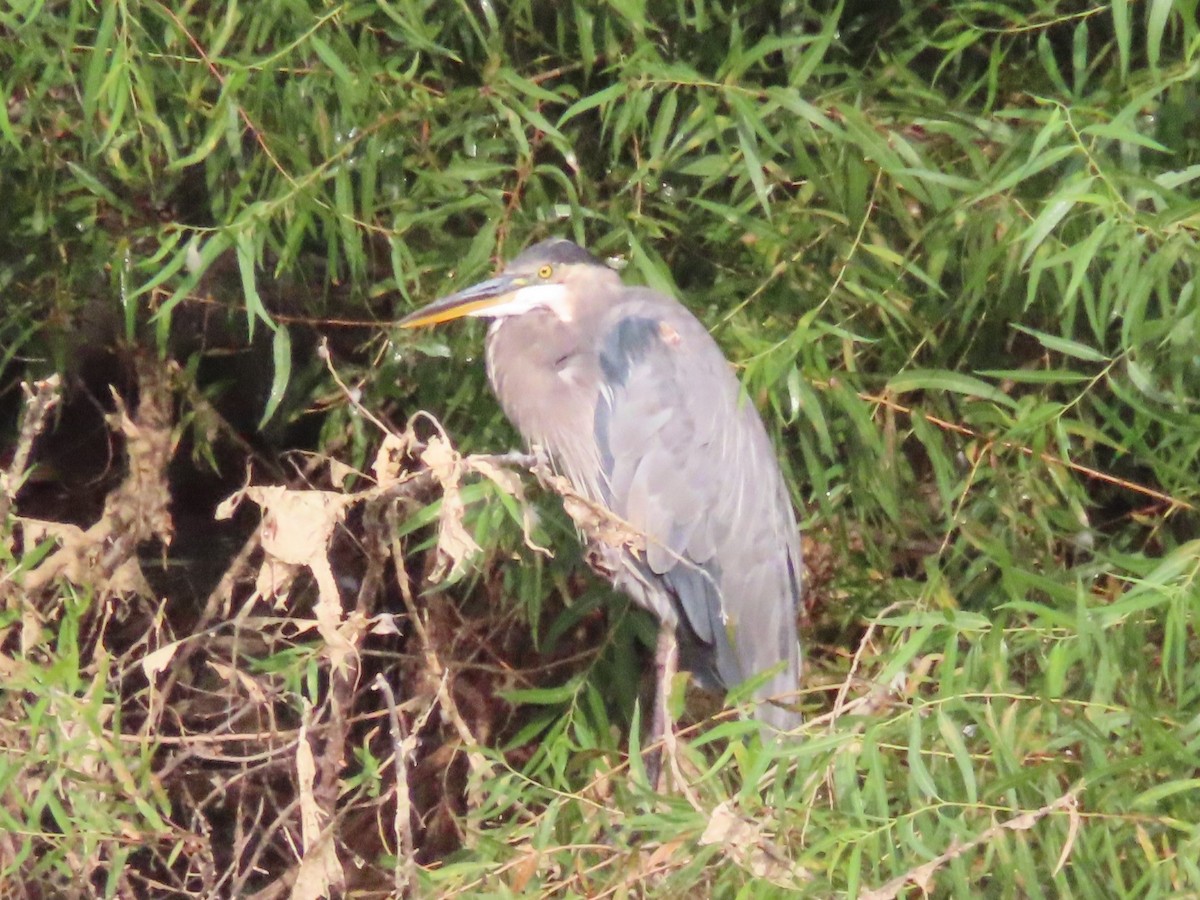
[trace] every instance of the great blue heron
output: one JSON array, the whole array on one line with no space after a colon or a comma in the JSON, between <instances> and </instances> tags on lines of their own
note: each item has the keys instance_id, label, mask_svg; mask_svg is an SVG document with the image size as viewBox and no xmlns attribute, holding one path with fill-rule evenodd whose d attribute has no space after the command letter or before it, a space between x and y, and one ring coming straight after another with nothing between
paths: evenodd
<instances>
[{"instance_id":1,"label":"great blue heron","mask_svg":"<svg viewBox=\"0 0 1200 900\"><path fill-rule=\"evenodd\" d=\"M791 730L801 721L794 709L801 665L796 623L801 592L801 561L797 525L776 456L762 422L720 349L702 324L675 299L647 288L624 286L617 273L571 241L554 239L536 244L517 256L498 276L440 299L402 319L403 328L434 324L465 316L491 317L486 346L487 375L505 413L532 447L541 447L582 496L609 509L644 539L640 544L594 547L616 587L660 619L656 691L649 737L662 738L668 727L664 697L672 673L676 640L679 663L708 688L726 689L754 676L771 673L757 690L757 718L778 730Z\"/></svg>"}]
</instances>

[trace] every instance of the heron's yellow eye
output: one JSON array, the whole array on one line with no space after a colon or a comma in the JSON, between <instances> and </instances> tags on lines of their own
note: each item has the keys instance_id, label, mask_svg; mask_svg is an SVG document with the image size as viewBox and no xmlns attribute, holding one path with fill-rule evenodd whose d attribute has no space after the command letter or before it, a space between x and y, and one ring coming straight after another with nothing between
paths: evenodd
<instances>
[{"instance_id":1,"label":"heron's yellow eye","mask_svg":"<svg viewBox=\"0 0 1200 900\"><path fill-rule=\"evenodd\" d=\"M549 279L553 273L553 267L550 265L543 265L538 270L537 274L540 279Z\"/></svg>"}]
</instances>

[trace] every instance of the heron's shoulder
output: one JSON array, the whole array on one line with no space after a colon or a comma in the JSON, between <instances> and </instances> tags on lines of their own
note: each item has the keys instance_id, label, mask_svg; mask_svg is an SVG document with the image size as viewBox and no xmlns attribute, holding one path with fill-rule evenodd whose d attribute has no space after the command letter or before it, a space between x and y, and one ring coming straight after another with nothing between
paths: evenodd
<instances>
[{"instance_id":1,"label":"heron's shoulder","mask_svg":"<svg viewBox=\"0 0 1200 900\"><path fill-rule=\"evenodd\" d=\"M598 330L601 367L610 383L624 383L632 365L650 362L651 357L657 358L654 366L660 377L666 374L665 366L675 370L685 359L700 364L724 363L724 359L705 327L686 307L672 297L647 288L628 288L620 299L606 310Z\"/></svg>"},{"instance_id":2,"label":"heron's shoulder","mask_svg":"<svg viewBox=\"0 0 1200 900\"><path fill-rule=\"evenodd\" d=\"M662 339L662 318L654 314L652 310L641 308L629 308L616 315L608 316L601 335L598 348L600 366L608 385L624 385L629 378L631 367L645 359L649 354L660 347Z\"/></svg>"},{"instance_id":3,"label":"heron's shoulder","mask_svg":"<svg viewBox=\"0 0 1200 900\"><path fill-rule=\"evenodd\" d=\"M646 287L631 287L624 290L619 300L609 306L604 316L603 332L610 333L631 328L626 322L641 322L641 329L651 329L649 323L662 334L669 336L674 333L686 336L707 335L707 328L689 309L674 297Z\"/></svg>"}]
</instances>

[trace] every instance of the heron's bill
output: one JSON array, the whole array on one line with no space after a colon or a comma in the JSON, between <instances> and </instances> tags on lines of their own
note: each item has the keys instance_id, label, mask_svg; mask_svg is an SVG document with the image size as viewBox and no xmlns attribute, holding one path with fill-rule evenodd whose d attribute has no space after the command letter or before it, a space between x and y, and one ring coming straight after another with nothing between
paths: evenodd
<instances>
[{"instance_id":1,"label":"heron's bill","mask_svg":"<svg viewBox=\"0 0 1200 900\"><path fill-rule=\"evenodd\" d=\"M438 324L471 315L487 315L489 310L505 303L513 294L527 284L525 279L509 275L493 278L434 301L400 320L397 324L405 329Z\"/></svg>"}]
</instances>

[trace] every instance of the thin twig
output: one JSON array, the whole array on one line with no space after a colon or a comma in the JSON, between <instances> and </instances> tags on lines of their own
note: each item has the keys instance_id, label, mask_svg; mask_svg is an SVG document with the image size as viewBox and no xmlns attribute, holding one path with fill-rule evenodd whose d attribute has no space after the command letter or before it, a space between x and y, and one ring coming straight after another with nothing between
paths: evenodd
<instances>
[{"instance_id":1,"label":"thin twig","mask_svg":"<svg viewBox=\"0 0 1200 900\"><path fill-rule=\"evenodd\" d=\"M396 782L396 808L393 824L399 860L394 872L394 884L398 896L407 896L414 882L415 855L412 831L412 808L411 787L408 782L407 767L408 753L394 694L391 686L381 673L377 673L372 686L383 695L389 714L389 729L393 750L393 760ZM426 708L425 717L432 709L432 704ZM413 735L420 731L418 727L413 729Z\"/></svg>"}]
</instances>

